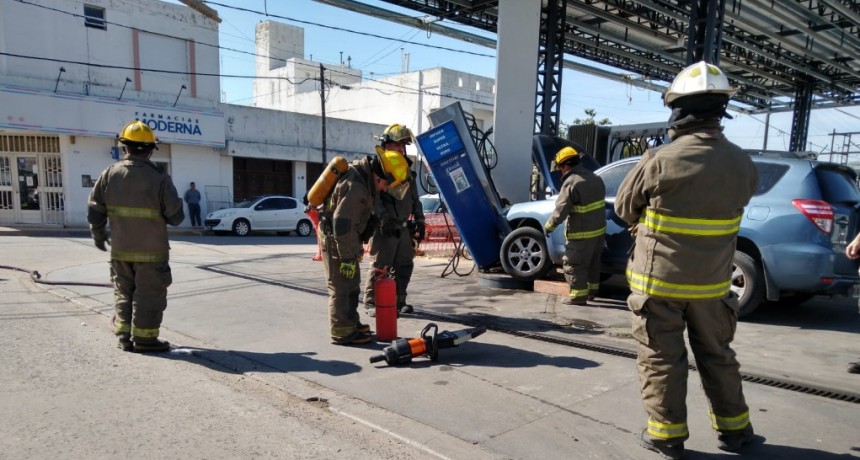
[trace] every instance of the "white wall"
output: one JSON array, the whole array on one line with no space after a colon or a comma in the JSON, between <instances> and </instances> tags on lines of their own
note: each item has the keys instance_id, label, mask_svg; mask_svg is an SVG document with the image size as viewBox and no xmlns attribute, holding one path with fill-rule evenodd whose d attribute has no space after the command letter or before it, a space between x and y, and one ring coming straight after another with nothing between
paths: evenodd
<instances>
[{"instance_id":1,"label":"white wall","mask_svg":"<svg viewBox=\"0 0 860 460\"><path fill-rule=\"evenodd\" d=\"M0 82L54 90L60 66L66 68L59 81L58 91L118 98L127 77L132 79L123 94L123 100L141 100L173 104L184 77L188 87L182 94L179 104L214 106L220 99L220 83L217 77L168 76L162 73L148 72L135 73L134 34L133 29L137 29L151 40L143 39L139 55L142 67L150 66L158 70L192 69L200 73L218 74L219 70L217 23L186 7L153 0L126 2L106 0L87 0L87 4L106 8L107 30L84 27L83 2L66 0L36 0L26 3L0 1L0 51L39 58L59 59L61 62L0 56ZM146 43L170 44L173 53L160 53L156 47L146 47ZM100 67L75 64L72 61L93 63L109 67ZM194 47L195 60L191 61L190 43L196 42ZM182 63L174 62L182 55L189 61Z\"/></svg>"}]
</instances>

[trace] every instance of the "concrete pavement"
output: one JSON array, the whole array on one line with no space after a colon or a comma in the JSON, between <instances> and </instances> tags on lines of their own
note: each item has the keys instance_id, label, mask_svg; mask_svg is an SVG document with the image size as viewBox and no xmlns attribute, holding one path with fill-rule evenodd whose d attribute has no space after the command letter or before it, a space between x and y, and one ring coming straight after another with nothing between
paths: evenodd
<instances>
[{"instance_id":1,"label":"concrete pavement","mask_svg":"<svg viewBox=\"0 0 860 460\"><path fill-rule=\"evenodd\" d=\"M442 458L559 458L649 459L658 457L637 445L635 436L644 424L634 360L621 356L534 339L530 335L580 341L611 349L633 350L632 340L623 333L630 320L622 300L623 292L608 292L595 307L565 307L552 295L481 287L473 277L439 277L445 261L419 260L409 292L418 314L399 319L400 336L416 336L431 315L445 315L439 330L465 327L452 319L473 324L482 323L518 334L491 331L458 348L441 351L438 364L419 357L410 366L392 367L367 362L387 344L343 348L329 343L322 264L309 260L315 250L313 239L267 236L241 238L175 234L171 237L173 278L162 334L179 348L158 358L117 351L108 324L113 301L110 287L31 284L23 272L0 271L6 309L38 305L40 313L22 321L4 320L0 336L6 345L21 343L20 361L8 362L5 352L0 359L7 368L21 369L29 353L23 344L45 342L27 333L34 323L59 333L80 328L78 317L84 315L90 340L67 345L99 356L84 363L72 362L57 371L57 380L84 386L110 381L117 365L134 373L152 365L189 389L172 400L184 425L215 419L202 400L217 401L205 389L224 390L224 379L239 378L298 401L324 401L326 410L383 437L395 449ZM764 311L739 325L736 346L744 371L860 396L860 377L845 373L845 366L860 353L856 332L860 331L856 303L822 301L787 312ZM858 404L748 383L744 386L756 431L767 440L748 449L750 458L852 458L860 453ZM48 282L107 283L107 255L92 248L90 239L75 232L37 236L0 230L1 264L39 271ZM706 418L707 407L695 373L691 373L688 397L691 433L687 458L723 458ZM5 378L0 406L13 410L22 427L36 428L47 423L18 404L22 397L50 394L48 390L17 374ZM60 423L52 428L84 443L88 439L112 440L118 433L97 433ZM292 426L276 416L280 408L263 399L260 423ZM158 403L164 395L140 390L138 410ZM209 442L209 430L201 430L183 440L189 447ZM247 457L297 458L289 453L277 454L277 442L269 436L273 448ZM114 417L115 407L96 406L91 418ZM128 419L129 433L153 420ZM176 432L176 423L158 423L155 431ZM240 399L255 392L241 388L229 394ZM257 426L238 416L232 426ZM402 458L403 452L378 453L385 458ZM2 432L10 429L10 421L0 417ZM326 450L303 458L328 458ZM229 457L202 453L187 458ZM63 322L54 318L74 310ZM51 444L51 436L39 442Z\"/></svg>"}]
</instances>

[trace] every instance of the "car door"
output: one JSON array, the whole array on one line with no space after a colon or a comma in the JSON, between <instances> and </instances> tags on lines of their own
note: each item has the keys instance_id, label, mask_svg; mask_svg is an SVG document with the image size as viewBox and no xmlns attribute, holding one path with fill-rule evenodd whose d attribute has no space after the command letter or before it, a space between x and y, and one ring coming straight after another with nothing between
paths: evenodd
<instances>
[{"instance_id":1,"label":"car door","mask_svg":"<svg viewBox=\"0 0 860 460\"><path fill-rule=\"evenodd\" d=\"M281 220L279 224L279 230L286 231L295 231L298 223L304 215L303 211L296 199L286 198L279 198L282 207L281 216Z\"/></svg>"},{"instance_id":2,"label":"car door","mask_svg":"<svg viewBox=\"0 0 860 460\"><path fill-rule=\"evenodd\" d=\"M280 219L281 210L278 202L278 198L270 197L263 199L254 206L252 214L252 228L259 230L268 230L276 228Z\"/></svg>"}]
</instances>

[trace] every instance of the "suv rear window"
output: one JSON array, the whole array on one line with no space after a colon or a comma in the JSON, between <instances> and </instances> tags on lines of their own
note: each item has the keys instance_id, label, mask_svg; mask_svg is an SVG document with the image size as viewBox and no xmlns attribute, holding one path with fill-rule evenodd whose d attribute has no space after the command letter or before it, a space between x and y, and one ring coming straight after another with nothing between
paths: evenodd
<instances>
[{"instance_id":1,"label":"suv rear window","mask_svg":"<svg viewBox=\"0 0 860 460\"><path fill-rule=\"evenodd\" d=\"M763 194L770 190L785 174L789 170L789 165L764 162L756 162L754 161L759 177L758 185L754 195L755 196Z\"/></svg>"},{"instance_id":2,"label":"suv rear window","mask_svg":"<svg viewBox=\"0 0 860 460\"><path fill-rule=\"evenodd\" d=\"M860 191L855 184L855 178L849 173L837 167L835 168L828 165L820 165L816 167L815 172L819 182L824 200L831 203L838 203L855 204L860 203Z\"/></svg>"}]
</instances>

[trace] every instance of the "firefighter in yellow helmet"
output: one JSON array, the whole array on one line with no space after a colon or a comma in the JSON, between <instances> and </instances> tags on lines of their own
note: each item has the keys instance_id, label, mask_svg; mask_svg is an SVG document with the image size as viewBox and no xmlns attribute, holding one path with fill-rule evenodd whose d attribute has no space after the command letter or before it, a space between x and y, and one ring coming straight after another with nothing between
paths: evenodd
<instances>
[{"instance_id":1,"label":"firefighter in yellow helmet","mask_svg":"<svg viewBox=\"0 0 860 460\"><path fill-rule=\"evenodd\" d=\"M110 271L114 286L115 309L114 326L120 348L126 351L161 352L169 350L169 343L159 339L159 331L167 301L167 288L173 282L169 262L169 249L166 225L178 226L184 219L182 202L170 177L155 166L149 159L158 142L154 134L144 122L135 121L125 125L117 137L124 150L123 158L105 169L98 178L88 198L88 223L97 248L105 252L110 244ZM110 222L110 236L105 227Z\"/></svg>"},{"instance_id":2,"label":"firefighter in yellow helmet","mask_svg":"<svg viewBox=\"0 0 860 460\"><path fill-rule=\"evenodd\" d=\"M399 153L391 151L380 151L375 155L370 155L352 162L347 171L340 176L332 191L323 203L318 231L329 296L330 335L333 343L341 345L366 344L372 341L369 325L361 323L357 310L361 286L359 262L363 253L363 244L374 230L374 208L381 192L386 191L396 193L408 188L408 165Z\"/></svg>"},{"instance_id":3,"label":"firefighter in yellow helmet","mask_svg":"<svg viewBox=\"0 0 860 460\"><path fill-rule=\"evenodd\" d=\"M581 153L572 147L564 147L558 151L554 159L554 169L562 171L562 185L556 200L555 210L546 223L544 229L548 238L561 223L565 221L565 254L563 258L563 266L564 274L569 286L568 296L562 303L568 305L587 305L587 300L593 299L599 289L600 273L600 260L605 234L605 187L601 178L581 165Z\"/></svg>"},{"instance_id":4,"label":"firefighter in yellow helmet","mask_svg":"<svg viewBox=\"0 0 860 460\"><path fill-rule=\"evenodd\" d=\"M756 168L748 155L724 136L720 122L734 91L724 73L716 65L700 62L681 70L669 87L663 100L672 111L669 121L670 143L647 151L621 184L616 198L615 209L618 215L635 229L635 242L626 271L631 290L627 305L634 314L633 335L638 342L638 365L642 399L648 416L647 427L640 433L640 443L647 449L658 452L666 458L682 458L688 433L686 400L688 365L684 334L686 330L709 406L709 418L718 435L718 449L735 452L754 439L749 410L744 398L738 361L730 345L734 337L739 307L737 297L731 290L732 262L744 208L757 188Z\"/></svg>"},{"instance_id":5,"label":"firefighter in yellow helmet","mask_svg":"<svg viewBox=\"0 0 860 460\"><path fill-rule=\"evenodd\" d=\"M371 317L375 316L375 285L374 274L378 269L393 268L397 289L397 312L408 313L413 311L413 307L406 302L407 290L414 268L414 254L413 241L421 242L425 235L425 223L423 209L411 171L412 162L406 155L406 146L413 142L413 134L405 125L393 124L386 128L379 138L380 144L378 150L398 153L407 164L410 173L405 187L395 192L384 192L380 194L378 211L379 222L371 238L369 251L370 261L364 294L364 301L366 312Z\"/></svg>"}]
</instances>

